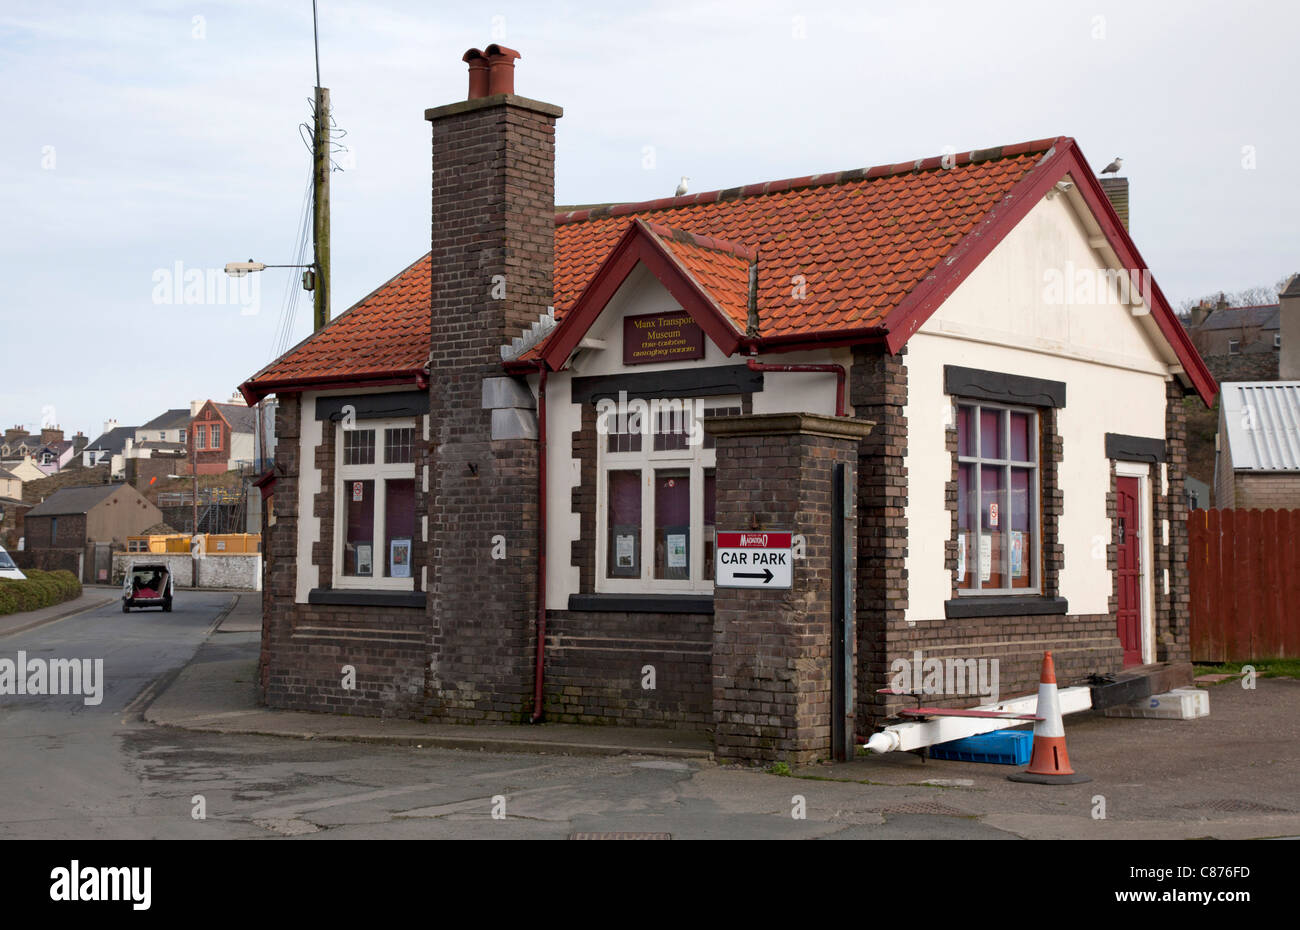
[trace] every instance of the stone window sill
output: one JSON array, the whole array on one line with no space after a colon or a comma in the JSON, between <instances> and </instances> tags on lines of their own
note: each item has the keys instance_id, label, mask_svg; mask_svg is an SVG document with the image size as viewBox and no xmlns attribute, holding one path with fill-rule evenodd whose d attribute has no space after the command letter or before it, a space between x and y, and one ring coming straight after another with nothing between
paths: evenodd
<instances>
[{"instance_id":1,"label":"stone window sill","mask_svg":"<svg viewBox=\"0 0 1300 930\"><path fill-rule=\"evenodd\" d=\"M1034 595L1000 595L980 596L976 595L951 599L945 602L945 618L1014 617L1036 615L1065 615L1068 611L1068 602L1065 598Z\"/></svg>"},{"instance_id":2,"label":"stone window sill","mask_svg":"<svg viewBox=\"0 0 1300 930\"><path fill-rule=\"evenodd\" d=\"M423 608L426 606L426 593L417 591L368 590L366 589L314 589L309 593L308 603L312 604L350 606Z\"/></svg>"},{"instance_id":3,"label":"stone window sill","mask_svg":"<svg viewBox=\"0 0 1300 930\"><path fill-rule=\"evenodd\" d=\"M712 595L674 595L620 594L572 594L569 598L568 608L572 611L607 612L681 613L712 614L714 610Z\"/></svg>"}]
</instances>

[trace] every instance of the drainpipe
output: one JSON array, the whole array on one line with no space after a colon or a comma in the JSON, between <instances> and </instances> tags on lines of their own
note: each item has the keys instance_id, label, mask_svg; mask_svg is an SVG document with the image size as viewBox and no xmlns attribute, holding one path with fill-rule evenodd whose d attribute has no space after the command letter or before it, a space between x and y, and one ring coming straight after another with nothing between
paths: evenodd
<instances>
[{"instance_id":1,"label":"drainpipe","mask_svg":"<svg viewBox=\"0 0 1300 930\"><path fill-rule=\"evenodd\" d=\"M546 469L547 453L546 390L548 370L543 360L538 360L537 365L539 374L538 397L538 429L539 433L538 494L537 619L537 640L535 666L534 710L530 722L535 724L540 722L543 714L543 697L546 621L546 542L547 520L547 473Z\"/></svg>"},{"instance_id":2,"label":"drainpipe","mask_svg":"<svg viewBox=\"0 0 1300 930\"><path fill-rule=\"evenodd\" d=\"M821 364L770 364L760 362L753 358L746 361L750 370L758 372L818 372L835 373L837 377L836 396L836 417L846 417L845 394L846 371L843 365L831 363Z\"/></svg>"}]
</instances>

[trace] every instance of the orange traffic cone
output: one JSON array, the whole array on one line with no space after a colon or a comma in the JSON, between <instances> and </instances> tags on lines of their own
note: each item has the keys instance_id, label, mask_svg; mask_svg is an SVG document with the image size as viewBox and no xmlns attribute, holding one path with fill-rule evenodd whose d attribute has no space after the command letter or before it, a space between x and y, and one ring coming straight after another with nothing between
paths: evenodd
<instances>
[{"instance_id":1,"label":"orange traffic cone","mask_svg":"<svg viewBox=\"0 0 1300 930\"><path fill-rule=\"evenodd\" d=\"M1078 774L1071 768L1067 751L1052 655L1050 651L1045 653L1040 677L1036 715L1042 719L1035 723L1032 756L1027 770L1007 776L1012 781L1042 784L1076 784L1092 781L1089 776Z\"/></svg>"}]
</instances>

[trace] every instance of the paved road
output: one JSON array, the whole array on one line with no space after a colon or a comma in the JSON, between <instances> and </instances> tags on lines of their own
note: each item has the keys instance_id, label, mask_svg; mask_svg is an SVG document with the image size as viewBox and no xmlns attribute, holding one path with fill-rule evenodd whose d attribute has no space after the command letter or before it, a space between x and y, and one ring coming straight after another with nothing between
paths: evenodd
<instances>
[{"instance_id":1,"label":"paved road","mask_svg":"<svg viewBox=\"0 0 1300 930\"><path fill-rule=\"evenodd\" d=\"M112 605L11 636L0 636L0 658L13 658L20 649L38 658L102 657L107 682L102 704L88 707L80 697L0 696L0 838L497 838L561 838L575 832L665 832L676 838L1018 838L1022 836L1264 836L1297 833L1294 734L1283 733L1280 754L1245 731L1259 719L1257 697L1222 693L1220 717L1188 722L1087 720L1072 724L1080 757L1098 768L1098 783L1062 789L1010 785L996 767L919 762L911 755L826 768L814 778L778 778L751 770L683 760L494 753L193 732L144 723L138 712L152 683L190 662L224 662L250 655L257 633L207 633L231 600L231 595L195 592L177 599L175 613L123 613ZM1300 683L1265 682L1259 695L1294 719ZM1091 797L1102 790L1119 816L1100 823L1091 818ZM1223 751L1207 728L1217 719L1238 733L1239 743ZM1130 759L1144 784L1114 761L1135 746L1156 749L1145 761ZM206 817L193 818L196 796L201 796Z\"/></svg>"}]
</instances>

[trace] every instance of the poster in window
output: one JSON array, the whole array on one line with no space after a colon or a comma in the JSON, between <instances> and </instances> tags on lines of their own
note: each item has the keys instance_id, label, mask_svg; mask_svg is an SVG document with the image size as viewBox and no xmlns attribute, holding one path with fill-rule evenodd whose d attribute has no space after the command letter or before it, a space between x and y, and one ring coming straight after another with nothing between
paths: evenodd
<instances>
[{"instance_id":1,"label":"poster in window","mask_svg":"<svg viewBox=\"0 0 1300 930\"><path fill-rule=\"evenodd\" d=\"M1019 578L1025 576L1024 552L1025 532L1013 530L1011 534L1011 573L1013 577Z\"/></svg>"},{"instance_id":2,"label":"poster in window","mask_svg":"<svg viewBox=\"0 0 1300 930\"><path fill-rule=\"evenodd\" d=\"M965 582L966 578L966 567L967 537L967 533L959 533L958 545L957 568L957 581L959 584Z\"/></svg>"},{"instance_id":3,"label":"poster in window","mask_svg":"<svg viewBox=\"0 0 1300 930\"><path fill-rule=\"evenodd\" d=\"M622 569L635 569L635 536L631 534L619 534L616 538L616 567Z\"/></svg>"},{"instance_id":4,"label":"poster in window","mask_svg":"<svg viewBox=\"0 0 1300 930\"><path fill-rule=\"evenodd\" d=\"M354 481L352 485L352 502L364 502L364 481Z\"/></svg>"},{"instance_id":5,"label":"poster in window","mask_svg":"<svg viewBox=\"0 0 1300 930\"><path fill-rule=\"evenodd\" d=\"M685 533L679 534L666 534L667 558L667 566L671 569L683 569L687 567L687 537Z\"/></svg>"},{"instance_id":6,"label":"poster in window","mask_svg":"<svg viewBox=\"0 0 1300 930\"><path fill-rule=\"evenodd\" d=\"M989 581L991 577L991 561L992 539L990 535L981 535L979 542L979 571L981 584Z\"/></svg>"},{"instance_id":7,"label":"poster in window","mask_svg":"<svg viewBox=\"0 0 1300 930\"><path fill-rule=\"evenodd\" d=\"M410 538L396 538L390 541L390 577L397 578L411 578L411 550L412 542Z\"/></svg>"},{"instance_id":8,"label":"poster in window","mask_svg":"<svg viewBox=\"0 0 1300 930\"><path fill-rule=\"evenodd\" d=\"M638 577L640 573L638 562L640 527L632 524L617 524L612 528L613 536L613 561L610 571L610 576Z\"/></svg>"},{"instance_id":9,"label":"poster in window","mask_svg":"<svg viewBox=\"0 0 1300 930\"><path fill-rule=\"evenodd\" d=\"M356 545L357 568L356 574L359 576L368 576L372 575L372 545L369 543L360 543Z\"/></svg>"}]
</instances>

